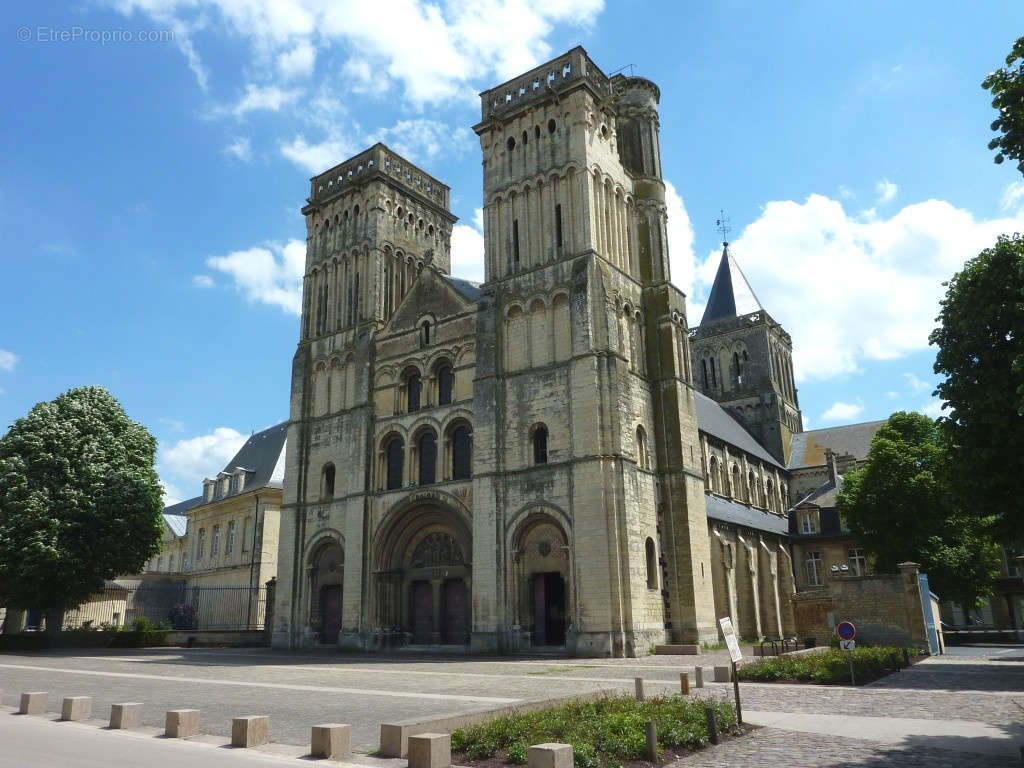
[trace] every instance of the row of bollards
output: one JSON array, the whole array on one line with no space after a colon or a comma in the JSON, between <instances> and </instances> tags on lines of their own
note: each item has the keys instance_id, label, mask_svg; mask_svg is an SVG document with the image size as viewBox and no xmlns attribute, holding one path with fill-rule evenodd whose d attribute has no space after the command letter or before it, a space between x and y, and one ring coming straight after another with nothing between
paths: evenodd
<instances>
[{"instance_id":1,"label":"row of bollards","mask_svg":"<svg viewBox=\"0 0 1024 768\"><path fill-rule=\"evenodd\" d=\"M646 724L646 757L648 761L656 762L658 758L657 751L657 730L656 723L649 720ZM706 706L705 713L710 743L716 746L719 742L716 714L713 706ZM680 673L680 690L683 695L689 695L691 689L689 673ZM634 681L636 699L642 701L645 697L643 678L637 677ZM703 667L696 666L694 672L694 688L704 688ZM718 668L715 668L715 678L718 682L719 675Z\"/></svg>"},{"instance_id":2,"label":"row of bollards","mask_svg":"<svg viewBox=\"0 0 1024 768\"><path fill-rule=\"evenodd\" d=\"M688 695L691 691L691 685L690 678L688 673L680 673L680 690L683 695ZM635 698L642 701L645 697L644 684L643 678L638 677L634 678L635 694ZM703 667L696 666L694 672L694 677L693 688L704 688Z\"/></svg>"},{"instance_id":3,"label":"row of bollards","mask_svg":"<svg viewBox=\"0 0 1024 768\"><path fill-rule=\"evenodd\" d=\"M350 725L330 723L313 726L311 730L311 756L319 759L346 758L351 755ZM246 716L232 719L231 746L246 748L267 744L269 737L269 716ZM179 709L166 711L164 735L169 738L189 738L199 735L200 709ZM143 704L136 702L111 704L109 727L113 730L136 728L142 725ZM93 698L84 696L73 696L62 699L61 721L79 721L91 719ZM40 715L46 712L48 701L48 692L25 692L20 695L18 715ZM438 768L436 763L424 763L418 768ZM412 749L412 739L421 737L410 737L410 754ZM450 747L446 765L450 765ZM435 750L431 749L427 751L432 757Z\"/></svg>"}]
</instances>

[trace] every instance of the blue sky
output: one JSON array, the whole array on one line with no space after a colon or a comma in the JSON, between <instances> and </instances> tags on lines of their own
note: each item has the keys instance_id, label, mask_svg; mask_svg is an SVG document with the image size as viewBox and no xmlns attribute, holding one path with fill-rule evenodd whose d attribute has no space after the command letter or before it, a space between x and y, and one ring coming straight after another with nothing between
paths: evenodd
<instances>
[{"instance_id":1,"label":"blue sky","mask_svg":"<svg viewBox=\"0 0 1024 768\"><path fill-rule=\"evenodd\" d=\"M382 139L453 187L455 274L481 277L479 147L469 127L480 118L476 93L580 43L607 73L629 65L661 87L661 140L669 197L673 278L690 296L690 323L697 324L721 246L714 225L721 207L732 221L731 248L763 306L793 334L802 409L810 428L883 417L900 408L936 413L928 338L943 280L1000 233L1024 229L1024 183L1010 164L994 166L987 146L992 111L980 80L999 64L1024 26L1024 6L1010 2L986 2L983 9L934 3L692 2L545 0L318 2L311 0L113 0L109 2L6 4L0 10L6 110L0 122L0 263L5 291L0 307L0 424L7 426L37 402L84 383L106 385L160 440L159 468L171 501L197 494L202 476L215 473L250 432L287 418L291 358L296 347L307 178Z\"/></svg>"}]
</instances>

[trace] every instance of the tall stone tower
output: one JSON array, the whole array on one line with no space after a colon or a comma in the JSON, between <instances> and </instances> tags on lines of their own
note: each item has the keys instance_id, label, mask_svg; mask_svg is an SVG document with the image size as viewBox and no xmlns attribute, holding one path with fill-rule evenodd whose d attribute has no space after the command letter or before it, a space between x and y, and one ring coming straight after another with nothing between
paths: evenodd
<instances>
[{"instance_id":1,"label":"tall stone tower","mask_svg":"<svg viewBox=\"0 0 1024 768\"><path fill-rule=\"evenodd\" d=\"M515 647L526 623L543 633L544 615L563 609L567 614L565 645L581 655L631 655L653 642L714 640L717 636L712 598L710 558L684 296L669 283L666 218L658 136L658 87L643 78L604 75L580 47L482 94L482 121L475 126L483 151L486 278L477 314L477 356L474 394L473 645L478 649ZM534 526L547 526L547 533L533 537ZM565 554L550 556L552 543Z\"/></svg>"},{"instance_id":2,"label":"tall stone tower","mask_svg":"<svg viewBox=\"0 0 1024 768\"><path fill-rule=\"evenodd\" d=\"M363 621L366 572L362 550L375 452L372 442L375 407L373 396L374 339L415 284L425 264L445 274L450 267L450 237L455 218L449 211L449 188L380 143L312 178L308 200L302 211L308 228L300 340L293 359L290 409L281 529L274 644L281 647L309 644L310 615L322 610L316 589L324 589L325 574L317 574L315 561L331 562L332 578L344 581L343 630L356 631ZM311 552L310 546L331 531L340 554ZM346 559L356 567L343 568Z\"/></svg>"},{"instance_id":3,"label":"tall stone tower","mask_svg":"<svg viewBox=\"0 0 1024 768\"><path fill-rule=\"evenodd\" d=\"M699 326L690 332L696 381L702 392L719 402L741 421L758 441L784 466L788 465L790 438L793 433L804 431L793 374L791 337L761 306L731 254L727 243L723 243L722 255L704 315Z\"/></svg>"}]
</instances>

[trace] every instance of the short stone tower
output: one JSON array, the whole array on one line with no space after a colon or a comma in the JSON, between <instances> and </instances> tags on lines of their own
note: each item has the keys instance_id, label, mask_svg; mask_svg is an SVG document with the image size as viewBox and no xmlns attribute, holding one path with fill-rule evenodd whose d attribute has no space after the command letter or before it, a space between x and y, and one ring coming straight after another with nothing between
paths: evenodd
<instances>
[{"instance_id":1,"label":"short stone tower","mask_svg":"<svg viewBox=\"0 0 1024 768\"><path fill-rule=\"evenodd\" d=\"M791 434L803 431L802 419L793 374L791 337L761 306L729 250L728 243L723 243L722 255L704 315L699 326L690 331L696 384L703 393L719 402L739 419L759 442L785 467L788 463Z\"/></svg>"}]
</instances>

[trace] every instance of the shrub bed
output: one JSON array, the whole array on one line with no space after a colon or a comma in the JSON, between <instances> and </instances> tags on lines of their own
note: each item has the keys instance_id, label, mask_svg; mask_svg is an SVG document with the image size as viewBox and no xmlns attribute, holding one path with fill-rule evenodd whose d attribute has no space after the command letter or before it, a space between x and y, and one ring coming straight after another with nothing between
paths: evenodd
<instances>
[{"instance_id":1,"label":"shrub bed","mask_svg":"<svg viewBox=\"0 0 1024 768\"><path fill-rule=\"evenodd\" d=\"M850 684L850 673L849 654L852 653L853 665L857 684L863 684L877 679L904 666L904 651L912 661L921 653L917 649L894 647L859 647L850 652L834 649L814 654L786 655L768 658L739 666L739 679L767 682L782 681L810 682L820 684Z\"/></svg>"},{"instance_id":2,"label":"shrub bed","mask_svg":"<svg viewBox=\"0 0 1024 768\"><path fill-rule=\"evenodd\" d=\"M50 648L119 648L152 647L165 645L168 632L168 628L165 623L155 624L141 617L134 622L131 629L119 626L108 626L96 627L88 623L77 629L62 631L52 635L45 632L24 632L0 635L0 652L44 650Z\"/></svg>"},{"instance_id":3,"label":"shrub bed","mask_svg":"<svg viewBox=\"0 0 1024 768\"><path fill-rule=\"evenodd\" d=\"M577 768L616 768L626 762L646 759L646 723L653 720L657 726L659 758L666 749L696 750L708 744L705 707L714 705L720 733L737 735L742 732L737 725L734 707L727 701L676 696L650 698L640 702L627 696L571 703L559 707L506 717L452 732L452 750L465 763L497 758L515 764L526 764L529 745L552 742L572 744Z\"/></svg>"}]
</instances>

